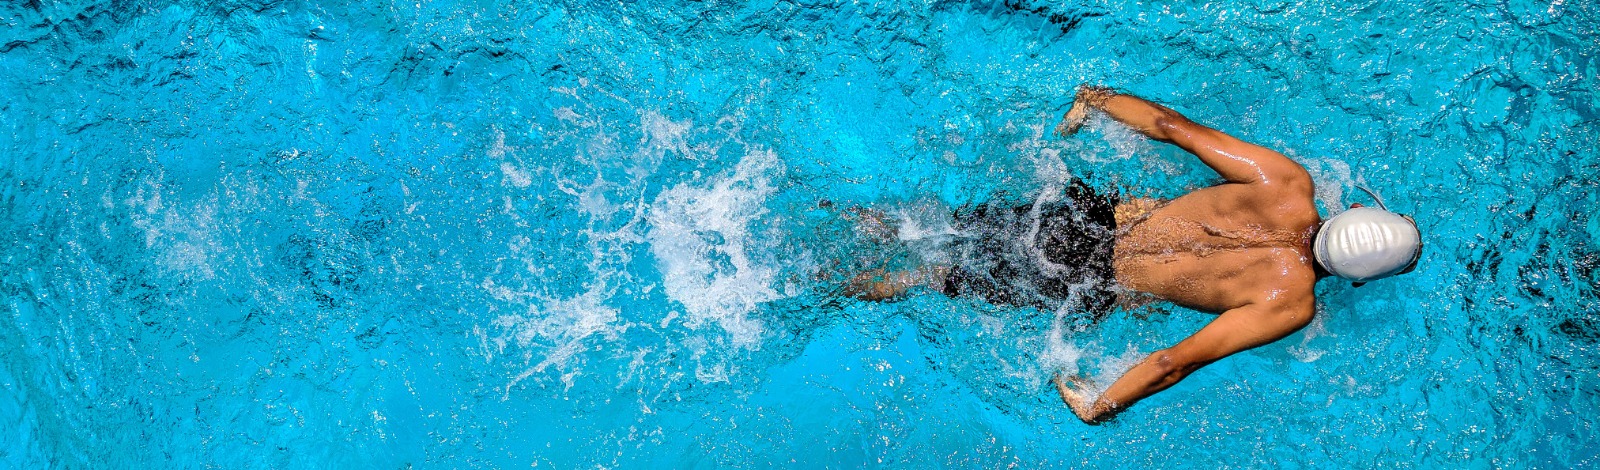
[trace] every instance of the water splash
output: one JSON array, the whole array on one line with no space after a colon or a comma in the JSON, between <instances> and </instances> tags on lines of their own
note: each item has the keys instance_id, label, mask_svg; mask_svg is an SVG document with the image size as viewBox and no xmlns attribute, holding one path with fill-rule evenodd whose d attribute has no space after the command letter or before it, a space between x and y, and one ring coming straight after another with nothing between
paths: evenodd
<instances>
[{"instance_id":1,"label":"water splash","mask_svg":"<svg viewBox=\"0 0 1600 470\"><path fill-rule=\"evenodd\" d=\"M668 297L684 307L686 325L697 330L707 324L715 324L727 332L737 347L758 349L763 329L762 321L748 316L759 304L780 298L774 286L777 268L760 263L756 251L780 243L775 234L756 232L756 222L768 213L763 203L776 191L772 178L782 176L783 168L773 152L761 149L749 150L729 174L716 177L705 184L686 182L662 192L653 203L648 217L651 227L647 236L663 277L663 286Z\"/></svg>"},{"instance_id":2,"label":"water splash","mask_svg":"<svg viewBox=\"0 0 1600 470\"><path fill-rule=\"evenodd\" d=\"M1082 130L1100 134L1105 142L1109 144L1112 151L1111 156L1101 156L1099 152L1085 152L1080 155L1085 160L1092 163L1107 163L1130 159L1136 156L1150 153L1153 149L1152 140L1135 130L1117 121L1103 112L1090 112Z\"/></svg>"},{"instance_id":3,"label":"water splash","mask_svg":"<svg viewBox=\"0 0 1600 470\"><path fill-rule=\"evenodd\" d=\"M1351 187L1355 182L1348 163L1343 161L1329 158L1310 158L1299 160L1303 167L1311 174L1315 190L1314 197L1329 213L1329 217L1336 215L1346 209L1343 197L1346 188Z\"/></svg>"}]
</instances>

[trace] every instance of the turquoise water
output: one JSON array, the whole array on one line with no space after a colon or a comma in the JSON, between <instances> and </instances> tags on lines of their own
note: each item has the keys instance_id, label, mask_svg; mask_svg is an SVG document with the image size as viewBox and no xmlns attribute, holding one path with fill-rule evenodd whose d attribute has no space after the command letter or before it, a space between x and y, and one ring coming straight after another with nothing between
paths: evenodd
<instances>
[{"instance_id":1,"label":"turquoise water","mask_svg":"<svg viewBox=\"0 0 1600 470\"><path fill-rule=\"evenodd\" d=\"M0 17L0 430L0 466L81 468L708 467L1595 467L1600 406L1600 217L1600 108L1600 5L1584 0L1537 2L956 2L373 2L353 4L261 0L208 2L5 2ZM1071 313L1000 307L923 292L899 303L867 304L832 297L829 280L857 267L937 261L947 208L997 198L1036 199L1075 175L1131 194L1170 197L1216 181L1194 158L1101 120L1071 140L1048 134L1079 82L1110 84L1167 104L1199 121L1286 153L1313 171L1324 210L1360 201L1357 183L1379 190L1393 209L1416 214L1428 245L1416 273L1358 288L1328 280L1319 285L1319 319L1300 334L1217 363L1099 428L1074 420L1046 382L1057 369L1091 375L1103 384L1137 359L1198 329L1210 316L1174 307L1114 315L1097 326L1074 321ZM849 219L849 207L876 209L901 226L897 241L875 242Z\"/></svg>"}]
</instances>

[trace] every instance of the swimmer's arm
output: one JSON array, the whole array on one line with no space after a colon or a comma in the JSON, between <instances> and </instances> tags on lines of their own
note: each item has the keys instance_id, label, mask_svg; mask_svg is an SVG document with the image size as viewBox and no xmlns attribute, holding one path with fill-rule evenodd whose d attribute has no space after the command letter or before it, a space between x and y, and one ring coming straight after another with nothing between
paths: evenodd
<instances>
[{"instance_id":1,"label":"swimmer's arm","mask_svg":"<svg viewBox=\"0 0 1600 470\"><path fill-rule=\"evenodd\" d=\"M1301 166L1280 153L1238 139L1190 120L1181 114L1168 108L1131 95L1120 94L1109 88L1081 86L1072 107L1056 130L1064 135L1074 133L1087 117L1088 108L1099 109L1118 121L1153 139L1174 144L1195 155L1230 183L1302 183L1309 187L1310 181L1309 175Z\"/></svg>"},{"instance_id":2,"label":"swimmer's arm","mask_svg":"<svg viewBox=\"0 0 1600 470\"><path fill-rule=\"evenodd\" d=\"M1081 420L1089 424L1098 424L1111 418L1136 402L1170 387L1200 368L1229 355L1273 342L1303 328L1311 319L1314 309L1310 304L1297 308L1271 308L1252 305L1227 311L1192 336L1167 349L1155 352L1124 374L1093 402L1079 390L1070 386L1059 376L1055 383L1063 399Z\"/></svg>"}]
</instances>

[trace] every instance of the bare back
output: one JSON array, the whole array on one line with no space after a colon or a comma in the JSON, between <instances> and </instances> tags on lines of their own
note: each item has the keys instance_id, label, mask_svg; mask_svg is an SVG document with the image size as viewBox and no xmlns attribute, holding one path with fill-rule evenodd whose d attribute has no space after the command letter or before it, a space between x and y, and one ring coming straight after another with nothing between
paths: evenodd
<instances>
[{"instance_id":1,"label":"bare back","mask_svg":"<svg viewBox=\"0 0 1600 470\"><path fill-rule=\"evenodd\" d=\"M1225 184L1198 190L1167 203L1119 228L1114 261L1117 282L1126 287L1190 308L1215 314L1254 303L1266 303L1309 295L1316 276L1311 263L1310 242L1318 221L1309 190L1297 195L1292 188L1267 188L1252 184Z\"/></svg>"},{"instance_id":2,"label":"bare back","mask_svg":"<svg viewBox=\"0 0 1600 470\"><path fill-rule=\"evenodd\" d=\"M1318 277L1311 252L1311 239L1321 221L1312 200L1313 184L1305 169L1282 154L1195 123L1167 107L1098 87L1082 87L1058 130L1069 135L1081 125L1089 109L1098 109L1150 138L1171 143L1195 155L1227 182L1186 194L1127 223L1120 223L1112 261L1117 281L1124 286L1186 307L1219 314L1208 325L1171 347L1152 353L1092 400L1060 376L1055 383L1062 398L1085 423L1098 423L1145 397L1168 388L1197 369L1229 355L1276 341L1308 325L1315 312L1314 287Z\"/></svg>"}]
</instances>

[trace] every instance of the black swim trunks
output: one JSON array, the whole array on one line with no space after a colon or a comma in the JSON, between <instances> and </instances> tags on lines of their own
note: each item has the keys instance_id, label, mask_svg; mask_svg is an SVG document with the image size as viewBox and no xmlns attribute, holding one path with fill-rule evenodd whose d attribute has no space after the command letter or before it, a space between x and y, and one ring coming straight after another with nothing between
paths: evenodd
<instances>
[{"instance_id":1,"label":"black swim trunks","mask_svg":"<svg viewBox=\"0 0 1600 470\"><path fill-rule=\"evenodd\" d=\"M1119 202L1117 193L1099 194L1080 180L1073 180L1058 201L1015 206L999 202L992 202L957 210L954 226L961 235L954 247L955 264L946 278L944 293L948 295L976 295L992 303L1053 310L1074 299L1077 305L1069 308L1102 316L1114 307L1116 296L1113 262L1116 228L1114 209Z\"/></svg>"}]
</instances>

